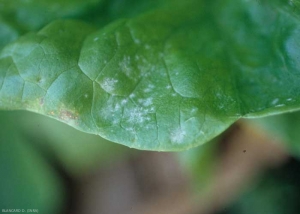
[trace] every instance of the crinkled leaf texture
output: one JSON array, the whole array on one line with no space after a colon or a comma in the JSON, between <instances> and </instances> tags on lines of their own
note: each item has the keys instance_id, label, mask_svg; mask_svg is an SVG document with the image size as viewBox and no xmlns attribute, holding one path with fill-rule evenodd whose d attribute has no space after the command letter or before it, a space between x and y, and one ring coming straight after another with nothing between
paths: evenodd
<instances>
[{"instance_id":1,"label":"crinkled leaf texture","mask_svg":"<svg viewBox=\"0 0 300 214\"><path fill-rule=\"evenodd\" d=\"M175 151L189 148L202 144L215 137L240 117L255 117L297 110L300 105L299 49L300 45L299 34L300 30L297 9L294 5L279 1L273 2L221 0L211 1L190 0L182 2L175 1L171 4L132 18L116 21L98 30L80 21L56 21L50 24L37 33L31 33L6 46L0 54L0 109L24 109L50 116L66 123L82 131L99 135L109 140L139 149L166 151Z\"/></svg>"}]
</instances>

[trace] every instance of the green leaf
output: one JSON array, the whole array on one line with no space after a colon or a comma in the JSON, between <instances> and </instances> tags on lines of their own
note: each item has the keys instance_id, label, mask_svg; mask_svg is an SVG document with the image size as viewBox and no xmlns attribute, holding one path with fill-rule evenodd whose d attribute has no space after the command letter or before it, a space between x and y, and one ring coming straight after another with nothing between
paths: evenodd
<instances>
[{"instance_id":1,"label":"green leaf","mask_svg":"<svg viewBox=\"0 0 300 214\"><path fill-rule=\"evenodd\" d=\"M63 21L54 22L35 34L30 34L3 49L0 60L0 108L5 109L26 109L53 117L85 132L96 134L115 142L139 149L158 150L181 150L199 145L215 137L240 117L255 117L299 109L299 79L298 75L299 23L297 16L292 16L289 10L279 10L276 3L267 2L262 4L252 1L196 1L191 1L169 3L148 13L128 19L114 22L97 31L81 22Z\"/></svg>"},{"instance_id":2,"label":"green leaf","mask_svg":"<svg viewBox=\"0 0 300 214\"><path fill-rule=\"evenodd\" d=\"M94 24L100 27L110 22L119 18L127 18L132 17L148 10L151 10L169 2L165 0L154 0L150 1L144 0L137 1L137 0L78 0L67 0L63 1L59 0L31 0L27 1L17 0L12 1L6 0L0 0L0 49L9 42L13 41L21 35L32 30L38 30L45 25L56 19L67 19L74 18L84 20Z\"/></svg>"},{"instance_id":3,"label":"green leaf","mask_svg":"<svg viewBox=\"0 0 300 214\"><path fill-rule=\"evenodd\" d=\"M0 0L0 12L1 16L6 18L12 22L20 26L26 30L34 30L38 29L52 21L56 19L65 18L76 18L81 17L89 11L94 7L102 4L103 0L85 0L87 1L79 0L51 0L30 0L26 1L20 0L16 0L12 1L8 0Z\"/></svg>"},{"instance_id":4,"label":"green leaf","mask_svg":"<svg viewBox=\"0 0 300 214\"><path fill-rule=\"evenodd\" d=\"M18 29L11 23L6 20L0 16L0 50L7 44L12 41L16 40L19 37L20 33Z\"/></svg>"}]
</instances>

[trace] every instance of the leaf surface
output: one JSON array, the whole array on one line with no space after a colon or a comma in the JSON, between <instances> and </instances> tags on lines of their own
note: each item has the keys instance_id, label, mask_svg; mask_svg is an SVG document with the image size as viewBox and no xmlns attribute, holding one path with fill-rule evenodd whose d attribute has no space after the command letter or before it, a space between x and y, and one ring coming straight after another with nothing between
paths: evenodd
<instances>
[{"instance_id":1,"label":"leaf surface","mask_svg":"<svg viewBox=\"0 0 300 214\"><path fill-rule=\"evenodd\" d=\"M255 1L190 1L174 2L133 18L116 21L98 30L84 23L72 21L55 21L37 33L29 34L4 48L0 56L0 108L5 109L25 109L50 116L86 132L100 135L105 138L134 148L165 151L187 149L208 141L223 131L240 117L255 117L297 110L300 104L299 65L299 19L292 15L286 3L286 10L279 10L278 4L267 2L261 4Z\"/></svg>"}]
</instances>

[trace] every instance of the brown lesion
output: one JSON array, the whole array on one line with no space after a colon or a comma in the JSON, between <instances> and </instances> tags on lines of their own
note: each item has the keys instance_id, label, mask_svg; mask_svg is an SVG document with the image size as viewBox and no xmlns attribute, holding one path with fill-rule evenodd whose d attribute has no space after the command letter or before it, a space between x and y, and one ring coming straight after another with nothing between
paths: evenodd
<instances>
[{"instance_id":1,"label":"brown lesion","mask_svg":"<svg viewBox=\"0 0 300 214\"><path fill-rule=\"evenodd\" d=\"M78 120L78 112L77 114L72 112L68 110L61 110L59 114L59 118L64 121L77 120Z\"/></svg>"}]
</instances>

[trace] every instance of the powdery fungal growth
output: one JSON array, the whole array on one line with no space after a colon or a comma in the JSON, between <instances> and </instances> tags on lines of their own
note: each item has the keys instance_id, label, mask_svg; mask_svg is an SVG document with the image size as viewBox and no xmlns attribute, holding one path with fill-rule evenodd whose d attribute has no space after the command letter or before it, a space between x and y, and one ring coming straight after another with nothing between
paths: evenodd
<instances>
[{"instance_id":1,"label":"powdery fungal growth","mask_svg":"<svg viewBox=\"0 0 300 214\"><path fill-rule=\"evenodd\" d=\"M279 101L279 99L277 98L272 101L272 105L274 105L278 103Z\"/></svg>"},{"instance_id":2,"label":"powdery fungal growth","mask_svg":"<svg viewBox=\"0 0 300 214\"><path fill-rule=\"evenodd\" d=\"M128 103L128 99L124 99L121 101L121 105L123 105L123 106Z\"/></svg>"},{"instance_id":3,"label":"powdery fungal growth","mask_svg":"<svg viewBox=\"0 0 300 214\"><path fill-rule=\"evenodd\" d=\"M135 124L137 123L140 124L138 123L143 123L145 121L146 117L145 118L146 114L143 110L142 108L135 108L130 112L129 116L128 121Z\"/></svg>"},{"instance_id":4,"label":"powdery fungal growth","mask_svg":"<svg viewBox=\"0 0 300 214\"><path fill-rule=\"evenodd\" d=\"M141 41L139 39L135 38L134 39L134 43L137 44L141 44Z\"/></svg>"},{"instance_id":5,"label":"powdery fungal growth","mask_svg":"<svg viewBox=\"0 0 300 214\"><path fill-rule=\"evenodd\" d=\"M134 74L132 73L131 56L124 56L122 61L118 63L120 64L119 65L122 71L126 76L130 78L134 78Z\"/></svg>"},{"instance_id":6,"label":"powdery fungal growth","mask_svg":"<svg viewBox=\"0 0 300 214\"><path fill-rule=\"evenodd\" d=\"M143 90L145 93L151 92L153 90L151 88L147 88Z\"/></svg>"},{"instance_id":7,"label":"powdery fungal growth","mask_svg":"<svg viewBox=\"0 0 300 214\"><path fill-rule=\"evenodd\" d=\"M191 113L196 113L198 110L198 108L194 107L191 109Z\"/></svg>"},{"instance_id":8,"label":"powdery fungal growth","mask_svg":"<svg viewBox=\"0 0 300 214\"><path fill-rule=\"evenodd\" d=\"M147 107L148 106L152 105L153 103L153 99L152 98L148 98L144 100L142 104Z\"/></svg>"},{"instance_id":9,"label":"powdery fungal growth","mask_svg":"<svg viewBox=\"0 0 300 214\"><path fill-rule=\"evenodd\" d=\"M176 129L171 132L170 137L171 142L174 143L179 144L184 142L184 138L185 138L186 133L187 132L183 131L180 127Z\"/></svg>"},{"instance_id":10,"label":"powdery fungal growth","mask_svg":"<svg viewBox=\"0 0 300 214\"><path fill-rule=\"evenodd\" d=\"M110 100L106 103L107 105L102 108L101 107L100 114L101 118L111 121L112 120L116 120L116 119L120 120L120 118L118 118L118 116L122 110L122 108L120 104L114 102L114 100Z\"/></svg>"},{"instance_id":11,"label":"powdery fungal growth","mask_svg":"<svg viewBox=\"0 0 300 214\"><path fill-rule=\"evenodd\" d=\"M102 118L106 120L112 118L110 117L114 116L115 111L114 108L113 108L109 106L105 108L103 108L101 109L100 114Z\"/></svg>"},{"instance_id":12,"label":"powdery fungal growth","mask_svg":"<svg viewBox=\"0 0 300 214\"><path fill-rule=\"evenodd\" d=\"M115 86L118 81L119 80L116 80L112 78L105 78L102 83L101 85L104 90L110 93L114 91L115 90Z\"/></svg>"}]
</instances>

